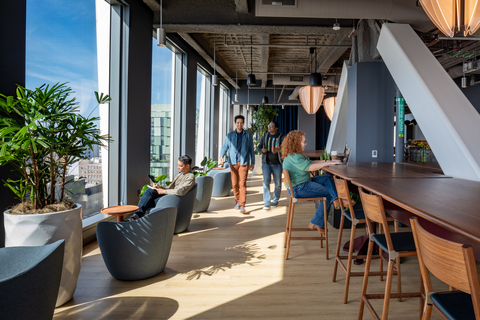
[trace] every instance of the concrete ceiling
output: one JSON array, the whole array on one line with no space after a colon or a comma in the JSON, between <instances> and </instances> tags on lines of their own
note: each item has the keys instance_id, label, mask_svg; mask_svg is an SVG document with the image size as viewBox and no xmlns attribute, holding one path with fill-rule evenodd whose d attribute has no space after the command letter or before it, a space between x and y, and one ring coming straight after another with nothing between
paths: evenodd
<instances>
[{"instance_id":1,"label":"concrete ceiling","mask_svg":"<svg viewBox=\"0 0 480 320\"><path fill-rule=\"evenodd\" d=\"M439 33L415 0L296 0L296 7L272 6L262 5L262 0L163 0L162 23L167 33L177 33L188 43L213 67L214 38L215 39L216 67L217 73L235 87L236 67L239 79L246 79L252 65L254 74L264 87L266 80L271 80L274 74L311 73L310 65L315 66L309 48L317 44L316 57L317 72L332 74L340 73L344 61L349 59L353 37L356 31L355 27L361 19L374 19L411 24L446 69L451 68L462 62L463 58L452 58L459 46L477 49L477 42L462 45L450 40L435 40ZM154 13L154 32L160 24L160 0L143 0ZM341 30L332 30L335 21L341 24Z\"/></svg>"}]
</instances>

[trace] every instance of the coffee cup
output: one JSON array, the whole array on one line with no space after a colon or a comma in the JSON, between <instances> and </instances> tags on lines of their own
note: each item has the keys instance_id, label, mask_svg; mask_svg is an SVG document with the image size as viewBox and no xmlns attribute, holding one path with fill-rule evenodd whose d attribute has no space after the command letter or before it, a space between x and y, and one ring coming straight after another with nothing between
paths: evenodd
<instances>
[{"instance_id":1,"label":"coffee cup","mask_svg":"<svg viewBox=\"0 0 480 320\"><path fill-rule=\"evenodd\" d=\"M331 151L331 159L333 160L337 160L338 158L338 156L337 151Z\"/></svg>"}]
</instances>

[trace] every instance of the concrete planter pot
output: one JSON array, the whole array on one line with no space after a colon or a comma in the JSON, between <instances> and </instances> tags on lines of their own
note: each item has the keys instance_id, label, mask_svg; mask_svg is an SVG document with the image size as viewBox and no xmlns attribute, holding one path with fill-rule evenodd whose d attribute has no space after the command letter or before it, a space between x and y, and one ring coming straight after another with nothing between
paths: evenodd
<instances>
[{"instance_id":1,"label":"concrete planter pot","mask_svg":"<svg viewBox=\"0 0 480 320\"><path fill-rule=\"evenodd\" d=\"M63 305L72 298L76 288L81 266L82 248L82 232L81 205L77 204L76 208L69 210L51 213L39 214L23 214L25 215L11 214L8 210L4 212L5 236L5 247L24 246L39 246L52 243L61 239L65 239L65 247L64 262L56 307Z\"/></svg>"},{"instance_id":2,"label":"concrete planter pot","mask_svg":"<svg viewBox=\"0 0 480 320\"><path fill-rule=\"evenodd\" d=\"M196 199L193 211L195 213L207 211L210 203L212 194L213 184L214 179L210 176L200 176L194 179L197 184L197 188Z\"/></svg>"},{"instance_id":3,"label":"concrete planter pot","mask_svg":"<svg viewBox=\"0 0 480 320\"><path fill-rule=\"evenodd\" d=\"M255 155L255 164L254 168L252 172L253 175L261 175L263 174L262 169L262 155Z\"/></svg>"}]
</instances>

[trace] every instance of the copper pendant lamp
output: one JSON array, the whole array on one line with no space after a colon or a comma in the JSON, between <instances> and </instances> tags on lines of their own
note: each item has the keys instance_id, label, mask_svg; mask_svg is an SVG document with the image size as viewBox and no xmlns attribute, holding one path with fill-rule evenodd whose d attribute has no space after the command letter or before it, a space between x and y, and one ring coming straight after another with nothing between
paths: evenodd
<instances>
[{"instance_id":1,"label":"copper pendant lamp","mask_svg":"<svg viewBox=\"0 0 480 320\"><path fill-rule=\"evenodd\" d=\"M335 106L336 102L336 97L330 97L326 99L325 99L323 103L325 111L326 114L330 121L332 121Z\"/></svg>"},{"instance_id":2,"label":"copper pendant lamp","mask_svg":"<svg viewBox=\"0 0 480 320\"><path fill-rule=\"evenodd\" d=\"M471 35L479 29L480 25L480 0L420 0L421 5L424 10L432 21L442 33L449 37L454 37L455 33L462 32L464 36Z\"/></svg>"},{"instance_id":3,"label":"copper pendant lamp","mask_svg":"<svg viewBox=\"0 0 480 320\"><path fill-rule=\"evenodd\" d=\"M324 97L325 90L322 86L322 82L321 75L316 72L316 48L310 48L310 52L311 54L315 53L315 68L314 72L310 76L310 85L299 88L299 95L301 103L303 107L308 114L315 114L320 107Z\"/></svg>"}]
</instances>

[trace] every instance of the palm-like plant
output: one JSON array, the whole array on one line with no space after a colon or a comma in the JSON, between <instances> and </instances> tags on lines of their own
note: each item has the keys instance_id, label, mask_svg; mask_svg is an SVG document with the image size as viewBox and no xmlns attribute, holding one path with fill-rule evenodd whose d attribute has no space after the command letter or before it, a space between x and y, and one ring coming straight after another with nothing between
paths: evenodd
<instances>
[{"instance_id":1,"label":"palm-like plant","mask_svg":"<svg viewBox=\"0 0 480 320\"><path fill-rule=\"evenodd\" d=\"M73 90L64 83L58 83L52 86L44 85L34 90L27 89L21 86L17 86L16 97L0 94L0 111L5 114L0 120L0 165L11 164L19 174L19 180L8 179L5 183L23 202L29 196L33 209L41 209L50 204L64 200L67 170L69 166L82 159L86 159L85 152L87 148L96 145L104 146L111 139L107 136L101 135L95 123L100 118L96 117L84 117L78 113L78 107L75 98L69 98ZM95 92L97 101L100 105L111 100L109 96ZM59 199L56 199L55 191L57 183L61 185Z\"/></svg>"}]
</instances>

